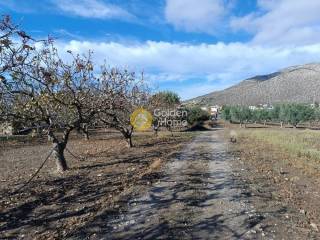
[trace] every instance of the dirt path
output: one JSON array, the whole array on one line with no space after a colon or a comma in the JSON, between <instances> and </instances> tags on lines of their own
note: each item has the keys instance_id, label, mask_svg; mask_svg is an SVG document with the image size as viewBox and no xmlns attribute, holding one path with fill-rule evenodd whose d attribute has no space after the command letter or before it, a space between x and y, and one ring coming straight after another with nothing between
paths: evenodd
<instances>
[{"instance_id":1,"label":"dirt path","mask_svg":"<svg viewBox=\"0 0 320 240\"><path fill-rule=\"evenodd\" d=\"M107 222L107 228L111 231L108 235L100 236L96 235L97 239L103 238L108 239L259 239L264 233L256 229L260 218L241 192L243 186L235 180L231 167L231 163L234 159L227 151L227 145L219 135L220 129L203 133L195 138L192 143L188 144L177 158L170 160L165 169L163 178L151 186L149 191L143 196L130 200L127 209L122 214L113 216Z\"/></svg>"}]
</instances>

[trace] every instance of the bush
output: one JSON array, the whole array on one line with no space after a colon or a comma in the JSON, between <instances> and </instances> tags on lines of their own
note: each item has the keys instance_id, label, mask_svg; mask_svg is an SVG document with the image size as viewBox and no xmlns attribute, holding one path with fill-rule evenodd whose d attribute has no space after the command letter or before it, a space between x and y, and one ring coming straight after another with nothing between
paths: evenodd
<instances>
[{"instance_id":1,"label":"bush","mask_svg":"<svg viewBox=\"0 0 320 240\"><path fill-rule=\"evenodd\" d=\"M160 107L165 108L171 108L177 105L178 104L180 104L180 98L178 94L174 92L170 91L162 91L153 95L150 100L151 101L150 103L153 107L158 108Z\"/></svg>"},{"instance_id":2,"label":"bush","mask_svg":"<svg viewBox=\"0 0 320 240\"><path fill-rule=\"evenodd\" d=\"M188 123L192 125L193 124L197 122L205 121L210 119L210 114L206 111L203 110L199 107L190 107L192 108L187 108L188 115L187 118Z\"/></svg>"}]
</instances>

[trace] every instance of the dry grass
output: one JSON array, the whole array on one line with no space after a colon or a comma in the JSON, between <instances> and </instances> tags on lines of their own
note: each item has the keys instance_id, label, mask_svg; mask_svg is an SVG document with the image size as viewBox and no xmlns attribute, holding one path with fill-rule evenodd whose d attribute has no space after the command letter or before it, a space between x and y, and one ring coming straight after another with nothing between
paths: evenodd
<instances>
[{"instance_id":1,"label":"dry grass","mask_svg":"<svg viewBox=\"0 0 320 240\"><path fill-rule=\"evenodd\" d=\"M228 134L228 138L232 134L237 136L237 143L231 145L231 148L239 158L234 167L241 169L240 173L241 177L248 185L253 197L251 200L254 204L255 208L263 212L277 211L270 219L266 220L268 225L278 225L278 232L285 232L287 227L293 230L294 239L319 239L319 232L314 230L314 226L320 227L320 196L319 189L320 183L319 179L320 175L319 167L320 157L320 132L312 130L284 129L236 129L232 128Z\"/></svg>"},{"instance_id":2,"label":"dry grass","mask_svg":"<svg viewBox=\"0 0 320 240\"><path fill-rule=\"evenodd\" d=\"M310 173L320 174L320 132L316 130L308 130L286 129L242 129L240 130L235 130L239 141L241 141L245 139L249 139L253 142L257 141L261 144L267 145L271 145L274 151L281 151L285 155L290 157L288 158L283 158L282 160L286 159L291 164Z\"/></svg>"},{"instance_id":3,"label":"dry grass","mask_svg":"<svg viewBox=\"0 0 320 240\"><path fill-rule=\"evenodd\" d=\"M159 157L159 159L154 160L152 164L150 165L150 169L153 170L157 170L161 167L162 163L162 161Z\"/></svg>"}]
</instances>

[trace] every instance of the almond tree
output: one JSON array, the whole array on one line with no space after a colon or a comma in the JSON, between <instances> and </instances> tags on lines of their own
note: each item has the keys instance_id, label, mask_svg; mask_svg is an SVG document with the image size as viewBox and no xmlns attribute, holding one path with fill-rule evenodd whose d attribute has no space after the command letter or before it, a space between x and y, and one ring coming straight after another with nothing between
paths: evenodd
<instances>
[{"instance_id":1,"label":"almond tree","mask_svg":"<svg viewBox=\"0 0 320 240\"><path fill-rule=\"evenodd\" d=\"M28 44L33 44L35 41L23 31L18 28L18 26L13 24L11 20L10 16L4 16L0 21L0 81L4 82L6 81L6 77L11 68L23 64L26 59L29 55L34 49L33 47Z\"/></svg>"},{"instance_id":2,"label":"almond tree","mask_svg":"<svg viewBox=\"0 0 320 240\"><path fill-rule=\"evenodd\" d=\"M4 104L9 107L2 109L7 118L17 119L37 125L45 128L53 143L53 154L56 161L57 170L61 172L67 170L68 166L64 156L64 151L68 142L71 131L75 129L81 129L83 124L89 123L99 111L100 107L104 101L102 96L97 99L95 89L99 89L99 84L95 76L93 64L91 60L91 52L86 56L73 55L70 51L71 60L68 64L60 58L57 50L49 39L40 49L34 51L32 55L25 57L24 64L12 67L10 71L10 76L5 83L0 84L1 92L5 92L7 97Z\"/></svg>"},{"instance_id":3,"label":"almond tree","mask_svg":"<svg viewBox=\"0 0 320 240\"><path fill-rule=\"evenodd\" d=\"M33 44L35 41L23 31L18 28L18 26L13 24L9 16L3 16L0 20L0 84L4 85L6 84L12 68L23 65L25 61L34 49L30 44ZM3 112L3 111L9 107L6 104L6 99L10 96L0 88L0 121L7 121Z\"/></svg>"},{"instance_id":4,"label":"almond tree","mask_svg":"<svg viewBox=\"0 0 320 240\"><path fill-rule=\"evenodd\" d=\"M130 72L124 68L124 70L115 68L109 69L107 67L103 67L102 73L99 79L102 85L102 93L105 99L108 99L105 104L99 115L99 120L108 127L118 130L124 137L129 147L133 147L132 136L134 129L130 122L130 116L133 112L133 111L139 107L146 107L148 100L148 91L143 81L143 76L138 80L134 72Z\"/></svg>"}]
</instances>

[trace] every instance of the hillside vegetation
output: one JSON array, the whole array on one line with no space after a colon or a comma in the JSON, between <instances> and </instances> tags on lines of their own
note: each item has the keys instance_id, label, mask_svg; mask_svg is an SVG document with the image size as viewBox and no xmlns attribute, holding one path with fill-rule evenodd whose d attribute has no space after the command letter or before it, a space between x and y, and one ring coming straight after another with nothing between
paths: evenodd
<instances>
[{"instance_id":1,"label":"hillside vegetation","mask_svg":"<svg viewBox=\"0 0 320 240\"><path fill-rule=\"evenodd\" d=\"M204 105L212 105L216 104L221 105L248 105L271 104L287 102L294 103L311 103L320 101L320 96L318 93L320 90L320 64L307 64L298 66L290 67L268 75L258 76L245 80L236 85L221 91L214 92L186 101L189 103L194 103Z\"/></svg>"}]
</instances>

